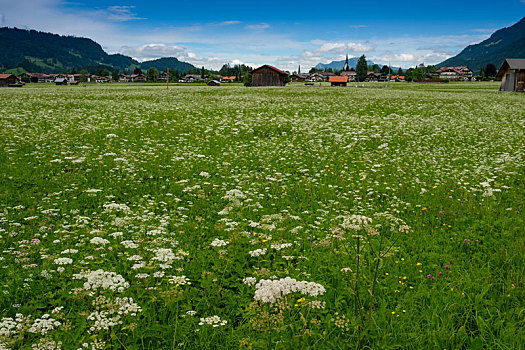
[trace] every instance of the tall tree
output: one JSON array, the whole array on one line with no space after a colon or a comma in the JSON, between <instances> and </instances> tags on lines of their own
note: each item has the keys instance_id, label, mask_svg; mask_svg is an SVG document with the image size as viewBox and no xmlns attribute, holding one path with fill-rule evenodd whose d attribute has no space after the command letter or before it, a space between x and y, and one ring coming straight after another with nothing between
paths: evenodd
<instances>
[{"instance_id":1,"label":"tall tree","mask_svg":"<svg viewBox=\"0 0 525 350\"><path fill-rule=\"evenodd\" d=\"M117 71L113 71L112 74L112 80L114 81L118 81L119 79L119 72Z\"/></svg>"},{"instance_id":2,"label":"tall tree","mask_svg":"<svg viewBox=\"0 0 525 350\"><path fill-rule=\"evenodd\" d=\"M202 66L201 71L201 78L204 79L205 77L205 70L204 66Z\"/></svg>"},{"instance_id":3,"label":"tall tree","mask_svg":"<svg viewBox=\"0 0 525 350\"><path fill-rule=\"evenodd\" d=\"M367 65L366 56L364 55L362 55L359 59L356 66L356 74L358 81L364 81L367 75Z\"/></svg>"},{"instance_id":4,"label":"tall tree","mask_svg":"<svg viewBox=\"0 0 525 350\"><path fill-rule=\"evenodd\" d=\"M79 74L81 74L80 77L80 82L84 83L88 81L89 73L86 69L82 69Z\"/></svg>"},{"instance_id":5,"label":"tall tree","mask_svg":"<svg viewBox=\"0 0 525 350\"><path fill-rule=\"evenodd\" d=\"M495 65L491 63L490 63L485 66L485 70L484 70L486 78L487 77L495 77L497 74L497 70Z\"/></svg>"},{"instance_id":6,"label":"tall tree","mask_svg":"<svg viewBox=\"0 0 525 350\"><path fill-rule=\"evenodd\" d=\"M143 74L142 70L138 67L137 67L134 69L134 73L132 74Z\"/></svg>"},{"instance_id":7,"label":"tall tree","mask_svg":"<svg viewBox=\"0 0 525 350\"><path fill-rule=\"evenodd\" d=\"M382 66L384 67L382 67L380 72L383 74L391 74L392 72L391 68L389 66L385 65Z\"/></svg>"},{"instance_id":8,"label":"tall tree","mask_svg":"<svg viewBox=\"0 0 525 350\"><path fill-rule=\"evenodd\" d=\"M159 74L158 70L154 67L150 67L147 72L147 80L151 82L154 82L158 80Z\"/></svg>"}]
</instances>

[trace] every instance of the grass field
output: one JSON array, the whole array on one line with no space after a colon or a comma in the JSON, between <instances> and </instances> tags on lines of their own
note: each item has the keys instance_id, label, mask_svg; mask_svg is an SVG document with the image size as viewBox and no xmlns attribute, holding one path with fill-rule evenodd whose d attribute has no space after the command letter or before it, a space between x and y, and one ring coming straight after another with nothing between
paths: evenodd
<instances>
[{"instance_id":1,"label":"grass field","mask_svg":"<svg viewBox=\"0 0 525 350\"><path fill-rule=\"evenodd\" d=\"M28 85L20 89L0 89L0 349L359 349L521 349L525 343L525 215L525 94L498 93L499 82L426 85L394 84L392 89L368 89L290 86L286 88L205 87L122 85L56 86Z\"/></svg>"}]
</instances>

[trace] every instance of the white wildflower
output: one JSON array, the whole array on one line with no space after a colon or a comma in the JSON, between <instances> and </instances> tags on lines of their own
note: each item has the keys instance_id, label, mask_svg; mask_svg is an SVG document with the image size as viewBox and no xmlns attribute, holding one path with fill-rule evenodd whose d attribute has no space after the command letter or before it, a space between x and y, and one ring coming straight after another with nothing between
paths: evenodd
<instances>
[{"instance_id":1,"label":"white wildflower","mask_svg":"<svg viewBox=\"0 0 525 350\"><path fill-rule=\"evenodd\" d=\"M266 254L267 250L267 248L262 248L264 249L258 249L251 251L249 251L249 255L253 257L257 257Z\"/></svg>"},{"instance_id":2,"label":"white wildflower","mask_svg":"<svg viewBox=\"0 0 525 350\"><path fill-rule=\"evenodd\" d=\"M284 296L296 292L311 296L316 296L324 294L326 291L322 285L314 282L300 281L288 277L277 280L260 280L256 285L256 289L254 299L266 303L272 303Z\"/></svg>"},{"instance_id":3,"label":"white wildflower","mask_svg":"<svg viewBox=\"0 0 525 350\"><path fill-rule=\"evenodd\" d=\"M210 325L213 327L225 326L227 323L227 321L225 320L220 320L222 319L218 316L217 315L213 316L204 318L200 318L199 326L200 325L206 325L204 324Z\"/></svg>"},{"instance_id":4,"label":"white wildflower","mask_svg":"<svg viewBox=\"0 0 525 350\"><path fill-rule=\"evenodd\" d=\"M216 238L210 244L211 246L218 247L225 246L229 244L229 242Z\"/></svg>"},{"instance_id":5,"label":"white wildflower","mask_svg":"<svg viewBox=\"0 0 525 350\"><path fill-rule=\"evenodd\" d=\"M110 243L110 241L100 237L95 237L90 240L90 243L97 245L101 245L105 246L105 245Z\"/></svg>"}]
</instances>

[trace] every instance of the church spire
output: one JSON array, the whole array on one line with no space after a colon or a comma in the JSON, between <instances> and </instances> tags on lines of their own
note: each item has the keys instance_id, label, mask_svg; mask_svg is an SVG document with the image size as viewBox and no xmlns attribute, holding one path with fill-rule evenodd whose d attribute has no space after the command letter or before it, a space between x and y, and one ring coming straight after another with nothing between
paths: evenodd
<instances>
[{"instance_id":1,"label":"church spire","mask_svg":"<svg viewBox=\"0 0 525 350\"><path fill-rule=\"evenodd\" d=\"M348 54L347 52L346 57L345 64L343 68L343 71L347 71L351 70L349 68L348 58Z\"/></svg>"}]
</instances>

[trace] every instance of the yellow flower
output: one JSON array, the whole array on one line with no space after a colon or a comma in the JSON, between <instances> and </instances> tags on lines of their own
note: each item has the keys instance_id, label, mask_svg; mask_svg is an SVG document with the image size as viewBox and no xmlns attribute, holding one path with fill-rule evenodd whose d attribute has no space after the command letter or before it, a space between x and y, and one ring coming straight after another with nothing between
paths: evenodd
<instances>
[{"instance_id":1,"label":"yellow flower","mask_svg":"<svg viewBox=\"0 0 525 350\"><path fill-rule=\"evenodd\" d=\"M419 262L415 265L417 266L421 266L423 264Z\"/></svg>"},{"instance_id":2,"label":"yellow flower","mask_svg":"<svg viewBox=\"0 0 525 350\"><path fill-rule=\"evenodd\" d=\"M390 275L388 274L390 273L385 273L386 276Z\"/></svg>"},{"instance_id":3,"label":"yellow flower","mask_svg":"<svg viewBox=\"0 0 525 350\"><path fill-rule=\"evenodd\" d=\"M403 313L406 313L406 310L402 310Z\"/></svg>"},{"instance_id":4,"label":"yellow flower","mask_svg":"<svg viewBox=\"0 0 525 350\"><path fill-rule=\"evenodd\" d=\"M395 315L395 311L392 311L391 314L394 315Z\"/></svg>"}]
</instances>

